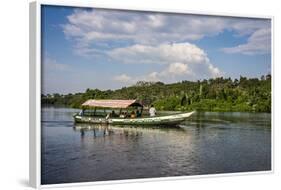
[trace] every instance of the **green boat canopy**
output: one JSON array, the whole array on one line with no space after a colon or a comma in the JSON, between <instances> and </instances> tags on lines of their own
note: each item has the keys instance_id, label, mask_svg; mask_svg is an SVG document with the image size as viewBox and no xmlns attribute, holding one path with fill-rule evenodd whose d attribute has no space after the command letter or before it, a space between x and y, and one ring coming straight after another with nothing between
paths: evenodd
<instances>
[{"instance_id":1,"label":"green boat canopy","mask_svg":"<svg viewBox=\"0 0 281 190\"><path fill-rule=\"evenodd\" d=\"M100 100L90 99L88 100L82 104L82 106L93 107L111 108L126 108L131 106L132 107L134 106L139 107L143 107L143 105L136 100L104 100Z\"/></svg>"}]
</instances>

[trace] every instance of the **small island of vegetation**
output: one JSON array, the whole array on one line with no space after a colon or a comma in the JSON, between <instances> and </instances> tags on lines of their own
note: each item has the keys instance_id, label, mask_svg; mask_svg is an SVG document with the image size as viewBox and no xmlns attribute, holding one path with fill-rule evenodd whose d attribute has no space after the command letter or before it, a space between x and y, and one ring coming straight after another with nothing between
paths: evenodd
<instances>
[{"instance_id":1,"label":"small island of vegetation","mask_svg":"<svg viewBox=\"0 0 281 190\"><path fill-rule=\"evenodd\" d=\"M141 100L143 105L148 106L152 103L159 110L182 111L188 111L192 110L203 111L231 111L254 112L271 112L271 75L269 74L260 78L247 78L242 76L238 79L225 78L221 77L213 79L199 81L185 81L169 84L165 84L161 82L153 82L139 81L134 85L115 90L110 90L88 89L83 93L67 94L53 94L41 95L41 100L42 106L50 105L53 106L63 106L75 108L80 108L82 103L89 99L136 99Z\"/></svg>"}]
</instances>

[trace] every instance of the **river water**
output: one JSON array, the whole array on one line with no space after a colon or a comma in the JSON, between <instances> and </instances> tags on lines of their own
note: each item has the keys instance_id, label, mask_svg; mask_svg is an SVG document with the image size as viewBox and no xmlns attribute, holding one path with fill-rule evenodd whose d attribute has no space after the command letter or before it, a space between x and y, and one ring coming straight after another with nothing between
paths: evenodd
<instances>
[{"instance_id":1,"label":"river water","mask_svg":"<svg viewBox=\"0 0 281 190\"><path fill-rule=\"evenodd\" d=\"M235 112L231 113L197 112L178 128L140 127L127 126L123 127L119 126L79 125L74 126L72 115L78 110L65 108L54 108L42 108L42 121L41 184L48 184L99 181L144 178L209 174L227 173L271 170L271 114L265 113L245 113Z\"/></svg>"}]
</instances>

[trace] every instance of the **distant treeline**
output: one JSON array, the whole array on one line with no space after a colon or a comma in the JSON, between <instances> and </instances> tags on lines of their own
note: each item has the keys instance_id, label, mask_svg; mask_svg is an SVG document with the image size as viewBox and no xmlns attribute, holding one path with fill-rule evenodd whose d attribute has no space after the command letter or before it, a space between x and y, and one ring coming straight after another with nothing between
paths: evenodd
<instances>
[{"instance_id":1,"label":"distant treeline","mask_svg":"<svg viewBox=\"0 0 281 190\"><path fill-rule=\"evenodd\" d=\"M198 81L186 81L170 84L165 84L161 82L152 82L138 81L135 85L128 87L124 87L117 90L110 90L88 89L83 93L79 93L63 95L57 93L53 94L41 95L42 105L64 106L76 108L80 108L81 104L88 99L139 99L144 105L148 106L152 104L159 110L170 110L185 111L189 110L208 111L234 111L257 112L271 112L271 75L267 75L260 78L252 78L240 77L240 79L222 78L222 77L213 79Z\"/></svg>"}]
</instances>

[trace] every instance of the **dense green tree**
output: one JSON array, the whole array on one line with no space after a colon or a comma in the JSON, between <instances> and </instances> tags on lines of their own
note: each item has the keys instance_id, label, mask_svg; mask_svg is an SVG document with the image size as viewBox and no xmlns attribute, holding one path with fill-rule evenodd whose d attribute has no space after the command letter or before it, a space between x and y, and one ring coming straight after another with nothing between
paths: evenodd
<instances>
[{"instance_id":1,"label":"dense green tree","mask_svg":"<svg viewBox=\"0 0 281 190\"><path fill-rule=\"evenodd\" d=\"M238 79L224 78L221 77L212 79L193 82L194 81L186 81L170 84L165 84L162 82L155 82L139 81L134 85L115 90L110 90L88 89L83 93L68 94L64 95L56 93L54 94L41 95L42 106L43 105L66 106L78 108L85 101L89 99L138 99L146 106L152 105L153 103L158 110L182 110L180 111L191 110L218 111L236 111L267 112L271 112L271 74L257 78L247 78L242 76Z\"/></svg>"}]
</instances>

